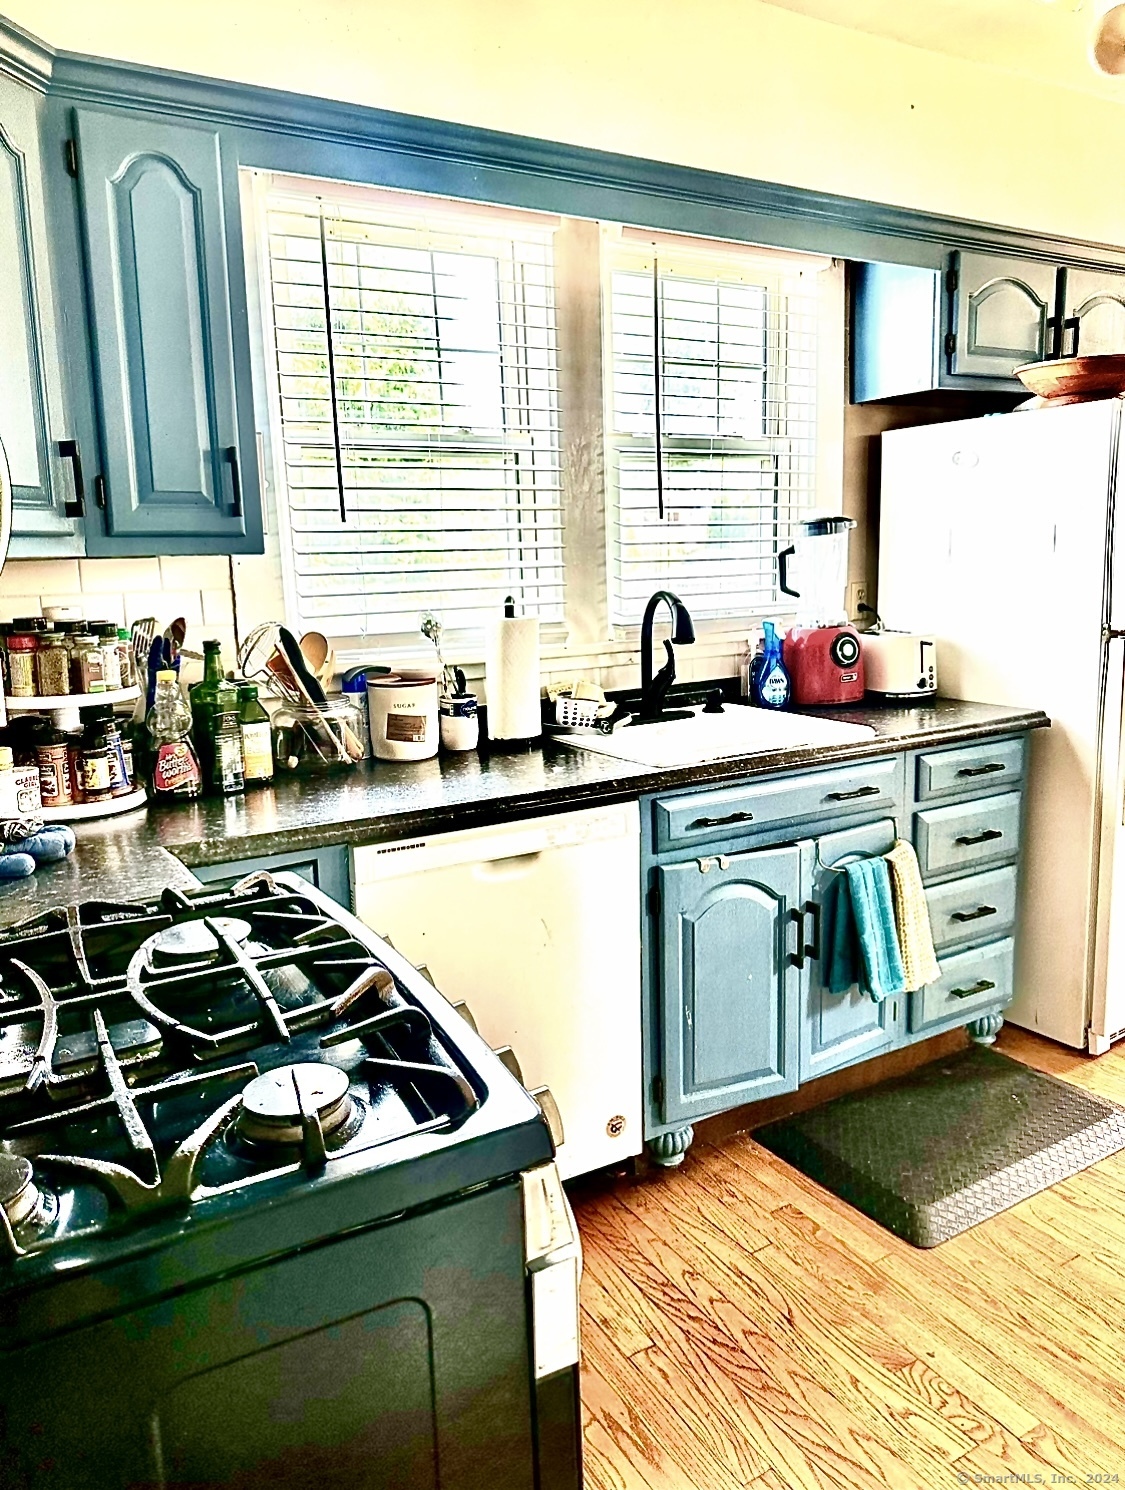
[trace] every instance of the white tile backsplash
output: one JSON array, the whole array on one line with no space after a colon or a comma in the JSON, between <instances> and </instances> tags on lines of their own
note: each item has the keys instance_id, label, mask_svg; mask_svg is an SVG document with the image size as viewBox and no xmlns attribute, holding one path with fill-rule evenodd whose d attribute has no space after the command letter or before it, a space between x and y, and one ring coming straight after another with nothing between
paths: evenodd
<instances>
[{"instance_id":1,"label":"white tile backsplash","mask_svg":"<svg viewBox=\"0 0 1125 1490\"><path fill-rule=\"evenodd\" d=\"M132 558L128 559L83 559L77 563L82 576L80 585L67 588L80 588L84 594L113 593L123 594L136 591L156 591L162 588L160 561L155 558Z\"/></svg>"}]
</instances>

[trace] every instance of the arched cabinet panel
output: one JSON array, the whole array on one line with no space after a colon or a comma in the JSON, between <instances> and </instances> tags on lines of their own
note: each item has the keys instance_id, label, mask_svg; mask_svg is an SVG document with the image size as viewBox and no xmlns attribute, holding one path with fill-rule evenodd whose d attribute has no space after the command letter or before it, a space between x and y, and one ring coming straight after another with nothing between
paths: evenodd
<instances>
[{"instance_id":1,"label":"arched cabinet panel","mask_svg":"<svg viewBox=\"0 0 1125 1490\"><path fill-rule=\"evenodd\" d=\"M799 905L801 860L800 848L792 846L734 855L728 859L704 858L660 869L661 947L665 1060L664 1121L674 1122L793 1090L797 1083L797 1027L801 976L790 953L799 932L790 915Z\"/></svg>"},{"instance_id":2,"label":"arched cabinet panel","mask_svg":"<svg viewBox=\"0 0 1125 1490\"><path fill-rule=\"evenodd\" d=\"M967 253L953 254L952 336L949 371L953 374L988 377L1009 377L1017 366L1052 356L1055 329L1056 265L1036 261Z\"/></svg>"},{"instance_id":3,"label":"arched cabinet panel","mask_svg":"<svg viewBox=\"0 0 1125 1490\"><path fill-rule=\"evenodd\" d=\"M71 435L65 409L52 284L48 263L48 234L43 197L38 116L41 100L34 90L0 75L0 433L13 483L13 555L26 554L25 540L42 538L75 540L79 502L65 454Z\"/></svg>"},{"instance_id":4,"label":"arched cabinet panel","mask_svg":"<svg viewBox=\"0 0 1125 1490\"><path fill-rule=\"evenodd\" d=\"M106 529L111 538L156 540L197 535L201 551L247 551L261 537L252 424L240 430L228 262L228 229L219 138L213 130L77 109L77 155L87 262L89 310L104 464Z\"/></svg>"}]
</instances>

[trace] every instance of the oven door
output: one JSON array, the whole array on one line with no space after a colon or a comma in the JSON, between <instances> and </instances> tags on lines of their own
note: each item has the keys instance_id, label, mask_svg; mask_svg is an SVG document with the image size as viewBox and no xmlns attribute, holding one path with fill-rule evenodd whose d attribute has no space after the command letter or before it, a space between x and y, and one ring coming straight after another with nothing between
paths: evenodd
<instances>
[{"instance_id":1,"label":"oven door","mask_svg":"<svg viewBox=\"0 0 1125 1490\"><path fill-rule=\"evenodd\" d=\"M356 1490L535 1490L535 1381L530 1353L520 1181L514 1180L444 1206L259 1266L0 1359L0 1481L7 1490L119 1490L123 1487L307 1490L312 1486L344 1485ZM222 1226L199 1235L199 1245L213 1248L217 1275L222 1267Z\"/></svg>"}]
</instances>

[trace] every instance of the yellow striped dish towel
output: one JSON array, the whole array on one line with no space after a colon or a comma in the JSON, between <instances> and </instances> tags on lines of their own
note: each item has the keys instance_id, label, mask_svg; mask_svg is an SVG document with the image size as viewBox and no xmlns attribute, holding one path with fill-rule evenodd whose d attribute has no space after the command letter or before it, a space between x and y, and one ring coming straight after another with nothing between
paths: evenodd
<instances>
[{"instance_id":1,"label":"yellow striped dish towel","mask_svg":"<svg viewBox=\"0 0 1125 1490\"><path fill-rule=\"evenodd\" d=\"M891 873L895 918L907 991L915 990L936 981L940 975L932 938L932 932L917 857L911 843L898 839L886 857Z\"/></svg>"}]
</instances>

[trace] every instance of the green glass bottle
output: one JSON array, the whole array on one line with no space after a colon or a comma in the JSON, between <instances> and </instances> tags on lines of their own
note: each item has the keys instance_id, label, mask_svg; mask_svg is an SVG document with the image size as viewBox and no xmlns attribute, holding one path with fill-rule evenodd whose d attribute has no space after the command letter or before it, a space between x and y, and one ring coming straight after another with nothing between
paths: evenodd
<instances>
[{"instance_id":1,"label":"green glass bottle","mask_svg":"<svg viewBox=\"0 0 1125 1490\"><path fill-rule=\"evenodd\" d=\"M216 639L204 640L204 677L188 689L192 716L192 731L204 783L211 783L214 778L215 752L215 738L220 714L238 711L237 689L224 675L221 657L221 644Z\"/></svg>"}]
</instances>

